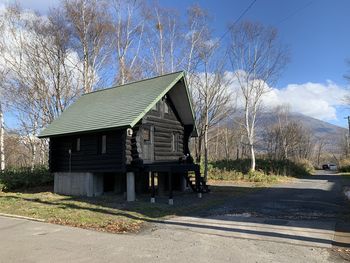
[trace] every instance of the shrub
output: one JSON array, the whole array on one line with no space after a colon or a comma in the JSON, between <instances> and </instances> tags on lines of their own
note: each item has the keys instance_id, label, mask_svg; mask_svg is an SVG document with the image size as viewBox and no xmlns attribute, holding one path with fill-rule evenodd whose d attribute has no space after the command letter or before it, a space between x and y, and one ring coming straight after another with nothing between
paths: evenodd
<instances>
[{"instance_id":1,"label":"shrub","mask_svg":"<svg viewBox=\"0 0 350 263\"><path fill-rule=\"evenodd\" d=\"M208 179L213 180L222 180L233 181L242 180L244 179L244 175L242 172L236 171L229 171L225 169L223 170L218 169L220 168L212 168L208 169Z\"/></svg>"},{"instance_id":2,"label":"shrub","mask_svg":"<svg viewBox=\"0 0 350 263\"><path fill-rule=\"evenodd\" d=\"M296 163L289 160L280 160L260 159L256 159L256 170L261 171L265 174L270 175L275 175L292 176L296 177L301 176L310 175L313 168L312 164L308 160L303 160L300 162ZM226 170L229 171L237 171L246 174L250 171L250 159L240 159L236 160L221 160L210 163L213 168L217 168L222 171Z\"/></svg>"},{"instance_id":3,"label":"shrub","mask_svg":"<svg viewBox=\"0 0 350 263\"><path fill-rule=\"evenodd\" d=\"M51 185L53 182L53 176L46 167L40 166L42 167L36 167L32 170L29 168L18 168L6 169L4 172L0 173L0 190L4 190L9 191L19 189L31 188L31 187Z\"/></svg>"},{"instance_id":4,"label":"shrub","mask_svg":"<svg viewBox=\"0 0 350 263\"><path fill-rule=\"evenodd\" d=\"M341 161L340 159L339 166L339 171L342 172L350 172L350 159L342 159Z\"/></svg>"},{"instance_id":5,"label":"shrub","mask_svg":"<svg viewBox=\"0 0 350 263\"><path fill-rule=\"evenodd\" d=\"M306 159L302 159L300 160L295 164L300 167L305 171L310 174L311 173L314 171L314 167L311 161L310 161Z\"/></svg>"},{"instance_id":6,"label":"shrub","mask_svg":"<svg viewBox=\"0 0 350 263\"><path fill-rule=\"evenodd\" d=\"M247 175L247 177L248 181L253 182L264 182L269 183L276 182L278 181L278 177L274 175L268 175L261 171L254 171L250 170Z\"/></svg>"}]
</instances>

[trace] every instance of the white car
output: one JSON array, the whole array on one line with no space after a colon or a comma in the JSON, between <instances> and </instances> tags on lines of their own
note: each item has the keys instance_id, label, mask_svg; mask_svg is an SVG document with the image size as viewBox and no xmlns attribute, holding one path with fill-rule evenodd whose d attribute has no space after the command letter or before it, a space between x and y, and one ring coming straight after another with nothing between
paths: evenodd
<instances>
[{"instance_id":1,"label":"white car","mask_svg":"<svg viewBox=\"0 0 350 263\"><path fill-rule=\"evenodd\" d=\"M329 164L329 170L334 171L338 170L337 169L337 166L334 164Z\"/></svg>"}]
</instances>

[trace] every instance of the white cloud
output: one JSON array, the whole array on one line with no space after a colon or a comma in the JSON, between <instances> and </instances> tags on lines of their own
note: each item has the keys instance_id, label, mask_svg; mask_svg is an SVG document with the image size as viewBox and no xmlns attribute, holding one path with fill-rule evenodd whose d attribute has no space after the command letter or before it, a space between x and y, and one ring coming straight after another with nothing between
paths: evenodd
<instances>
[{"instance_id":1,"label":"white cloud","mask_svg":"<svg viewBox=\"0 0 350 263\"><path fill-rule=\"evenodd\" d=\"M292 111L298 112L315 118L328 121L332 120L336 120L336 107L339 106L344 105L343 99L347 93L347 90L331 81L327 81L326 83L312 83L310 82L302 84L290 84L286 87L279 89L274 88L268 93L264 99L264 104L271 107L283 104L287 104L290 105Z\"/></svg>"},{"instance_id":2,"label":"white cloud","mask_svg":"<svg viewBox=\"0 0 350 263\"><path fill-rule=\"evenodd\" d=\"M59 0L16 0L18 1L12 0L0 0L0 9L5 7L6 6L16 3L20 3L18 4L25 9L31 9L29 10L39 11L39 12L44 14L52 7L57 6L58 3L59 5Z\"/></svg>"},{"instance_id":3,"label":"white cloud","mask_svg":"<svg viewBox=\"0 0 350 263\"><path fill-rule=\"evenodd\" d=\"M345 88L329 80L324 83L315 83L309 82L301 84L290 84L285 87L280 89L270 87L271 91L265 94L263 100L264 107L271 108L280 105L289 105L291 111L301 113L305 115L326 121L337 120L337 106L341 106L344 105L344 97L350 92ZM230 89L232 90L239 89L238 82L233 72L226 72L226 77L231 79ZM238 95L238 108L242 103L242 98ZM241 94L237 92L234 94Z\"/></svg>"}]
</instances>

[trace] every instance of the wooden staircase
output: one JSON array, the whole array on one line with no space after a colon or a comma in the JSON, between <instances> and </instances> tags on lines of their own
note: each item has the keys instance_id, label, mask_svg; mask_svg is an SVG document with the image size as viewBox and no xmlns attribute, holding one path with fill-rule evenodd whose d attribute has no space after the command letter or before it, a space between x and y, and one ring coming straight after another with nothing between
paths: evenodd
<instances>
[{"instance_id":1,"label":"wooden staircase","mask_svg":"<svg viewBox=\"0 0 350 263\"><path fill-rule=\"evenodd\" d=\"M185 180L186 178L187 183L194 192L199 193L206 193L210 192L210 190L204 179L201 175L199 169L197 169L193 171L189 171L189 172L184 174Z\"/></svg>"}]
</instances>

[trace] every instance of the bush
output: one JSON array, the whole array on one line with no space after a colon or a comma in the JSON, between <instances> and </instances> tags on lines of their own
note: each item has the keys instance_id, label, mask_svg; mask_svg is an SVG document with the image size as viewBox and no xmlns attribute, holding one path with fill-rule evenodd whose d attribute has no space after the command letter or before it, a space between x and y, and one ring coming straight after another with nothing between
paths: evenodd
<instances>
[{"instance_id":1,"label":"bush","mask_svg":"<svg viewBox=\"0 0 350 263\"><path fill-rule=\"evenodd\" d=\"M256 170L262 172L267 175L275 175L292 176L296 177L301 176L310 175L313 169L312 165L308 160L303 160L300 162L296 163L289 160L278 160L260 159L256 159ZM227 171L235 171L240 172L244 174L248 174L250 167L250 159L240 159L236 160L223 160L212 162L210 166L218 169L222 171L226 170Z\"/></svg>"},{"instance_id":2,"label":"bush","mask_svg":"<svg viewBox=\"0 0 350 263\"><path fill-rule=\"evenodd\" d=\"M0 173L0 191L3 190L9 191L19 189L24 189L33 187L51 185L53 182L54 178L53 176L46 167L37 167L32 170L29 168L20 168L6 169L4 172Z\"/></svg>"},{"instance_id":3,"label":"bush","mask_svg":"<svg viewBox=\"0 0 350 263\"><path fill-rule=\"evenodd\" d=\"M274 175L268 175L261 171L254 171L250 170L247 175L248 175L248 181L253 182L264 182L269 183L276 182L278 181L278 177Z\"/></svg>"},{"instance_id":4,"label":"bush","mask_svg":"<svg viewBox=\"0 0 350 263\"><path fill-rule=\"evenodd\" d=\"M233 181L242 180L244 179L244 175L242 172L236 171L227 171L226 169L222 170L221 170L218 168L209 168L208 171L208 179L213 180L222 180Z\"/></svg>"},{"instance_id":5,"label":"bush","mask_svg":"<svg viewBox=\"0 0 350 263\"><path fill-rule=\"evenodd\" d=\"M340 159L339 166L339 171L342 172L350 172L350 159L342 159L341 161Z\"/></svg>"},{"instance_id":6,"label":"bush","mask_svg":"<svg viewBox=\"0 0 350 263\"><path fill-rule=\"evenodd\" d=\"M301 168L301 170L305 171L309 174L310 174L314 171L314 167L311 161L310 161L306 159L302 159L300 160L295 164Z\"/></svg>"}]
</instances>

